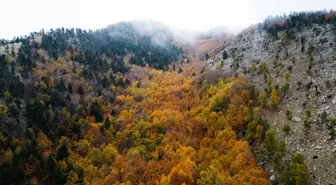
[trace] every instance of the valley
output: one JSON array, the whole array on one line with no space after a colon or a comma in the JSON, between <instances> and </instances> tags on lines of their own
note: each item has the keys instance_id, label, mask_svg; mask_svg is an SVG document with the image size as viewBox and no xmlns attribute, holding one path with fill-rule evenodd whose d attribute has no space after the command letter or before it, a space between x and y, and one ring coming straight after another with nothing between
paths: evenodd
<instances>
[{"instance_id":1,"label":"valley","mask_svg":"<svg viewBox=\"0 0 336 185\"><path fill-rule=\"evenodd\" d=\"M0 185L15 184L98 184L131 185L135 184L186 185L204 185L219 184L246 185L293 184L297 185L318 184L330 185L335 183L336 159L336 13L332 11L294 13L288 16L269 18L262 23L250 26L236 35L219 30L198 34L174 30L158 22L148 21L120 22L95 31L89 30L60 28L33 32L28 36L0 40Z\"/></svg>"}]
</instances>

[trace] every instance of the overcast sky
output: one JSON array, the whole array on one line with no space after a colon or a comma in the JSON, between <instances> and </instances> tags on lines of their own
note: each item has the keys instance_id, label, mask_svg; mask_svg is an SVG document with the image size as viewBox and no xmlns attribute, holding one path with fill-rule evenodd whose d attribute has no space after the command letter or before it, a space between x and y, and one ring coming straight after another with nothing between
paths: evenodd
<instances>
[{"instance_id":1,"label":"overcast sky","mask_svg":"<svg viewBox=\"0 0 336 185\"><path fill-rule=\"evenodd\" d=\"M11 38L15 36L28 34L33 31L38 31L43 28L47 29L60 27L71 28L75 27L96 29L104 27L110 24L125 20L150 19L162 22L173 27L200 31L219 26L241 26L245 27L257 22L261 21L269 15L274 15L306 10L336 9L336 0L0 0L0 11L1 15L0 30L0 38Z\"/></svg>"}]
</instances>

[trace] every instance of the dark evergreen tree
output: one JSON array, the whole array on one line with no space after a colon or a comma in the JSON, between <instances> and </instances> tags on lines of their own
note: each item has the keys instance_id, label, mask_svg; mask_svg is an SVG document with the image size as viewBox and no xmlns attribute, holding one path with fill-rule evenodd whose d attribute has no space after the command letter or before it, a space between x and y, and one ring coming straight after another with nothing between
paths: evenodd
<instances>
[{"instance_id":1,"label":"dark evergreen tree","mask_svg":"<svg viewBox=\"0 0 336 185\"><path fill-rule=\"evenodd\" d=\"M223 60L226 60L228 57L228 55L226 51L224 49L223 54Z\"/></svg>"},{"instance_id":2,"label":"dark evergreen tree","mask_svg":"<svg viewBox=\"0 0 336 185\"><path fill-rule=\"evenodd\" d=\"M100 107L98 103L96 103L94 109L94 114L96 122L103 122L103 114L101 112Z\"/></svg>"},{"instance_id":3,"label":"dark evergreen tree","mask_svg":"<svg viewBox=\"0 0 336 185\"><path fill-rule=\"evenodd\" d=\"M209 58L209 54L207 52L205 55L205 60L208 60Z\"/></svg>"},{"instance_id":4,"label":"dark evergreen tree","mask_svg":"<svg viewBox=\"0 0 336 185\"><path fill-rule=\"evenodd\" d=\"M73 90L72 85L73 84L69 83L67 89L68 93L71 94L73 93Z\"/></svg>"},{"instance_id":5,"label":"dark evergreen tree","mask_svg":"<svg viewBox=\"0 0 336 185\"><path fill-rule=\"evenodd\" d=\"M83 90L82 86L79 86L77 89L77 93L81 95L84 95L84 88Z\"/></svg>"},{"instance_id":6,"label":"dark evergreen tree","mask_svg":"<svg viewBox=\"0 0 336 185\"><path fill-rule=\"evenodd\" d=\"M103 88L107 88L110 84L110 83L107 77L105 75L104 77L101 81L102 86Z\"/></svg>"},{"instance_id":7,"label":"dark evergreen tree","mask_svg":"<svg viewBox=\"0 0 336 185\"><path fill-rule=\"evenodd\" d=\"M60 84L58 84L57 88L59 92L65 92L66 91L66 87L64 83L63 79L61 79Z\"/></svg>"},{"instance_id":8,"label":"dark evergreen tree","mask_svg":"<svg viewBox=\"0 0 336 185\"><path fill-rule=\"evenodd\" d=\"M69 153L68 148L66 143L62 143L60 147L58 149L56 155L56 159L59 160L57 161L62 160L68 157L69 155Z\"/></svg>"},{"instance_id":9,"label":"dark evergreen tree","mask_svg":"<svg viewBox=\"0 0 336 185\"><path fill-rule=\"evenodd\" d=\"M104 125L105 129L109 129L110 127L110 122L108 118L108 116L105 120Z\"/></svg>"}]
</instances>

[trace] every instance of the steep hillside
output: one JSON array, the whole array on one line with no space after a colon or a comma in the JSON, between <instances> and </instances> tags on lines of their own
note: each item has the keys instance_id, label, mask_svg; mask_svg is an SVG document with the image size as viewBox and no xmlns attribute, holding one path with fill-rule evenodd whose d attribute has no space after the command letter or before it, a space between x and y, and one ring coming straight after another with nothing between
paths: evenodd
<instances>
[{"instance_id":1,"label":"steep hillside","mask_svg":"<svg viewBox=\"0 0 336 185\"><path fill-rule=\"evenodd\" d=\"M208 68L212 70L219 70L227 74L242 74L259 88L259 100L266 109L272 108L272 111L266 110L262 112L268 120L271 127L275 128L278 139L285 138L287 146L287 153L298 152L304 154L312 178L316 184L334 184L336 180L335 174L336 170L336 143L335 138L336 114L336 12L309 12L297 13L284 17L268 18L264 23L253 26L245 30L227 47L217 55L207 61ZM274 99L276 95L280 96L279 102ZM267 171L274 171L270 167Z\"/></svg>"}]
</instances>

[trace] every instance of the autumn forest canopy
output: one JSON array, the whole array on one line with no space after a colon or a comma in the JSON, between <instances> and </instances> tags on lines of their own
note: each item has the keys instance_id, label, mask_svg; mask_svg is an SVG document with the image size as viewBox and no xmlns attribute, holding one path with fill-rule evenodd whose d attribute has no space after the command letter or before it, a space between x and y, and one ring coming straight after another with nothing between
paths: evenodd
<instances>
[{"instance_id":1,"label":"autumn forest canopy","mask_svg":"<svg viewBox=\"0 0 336 185\"><path fill-rule=\"evenodd\" d=\"M274 184L306 185L309 181L309 175L302 155L293 153L289 160L283 160L286 153L286 142L276 138L275 132L263 115L267 111L276 111L285 95L283 87L269 87L262 90L248 80L244 74L231 74L207 68L204 61L218 53L227 43L214 41L211 37L200 38L194 46L193 54L175 39L173 34L163 29L159 29L149 32L139 29L139 25L131 22L121 22L96 31L89 30L60 28L44 31L34 32L27 36L0 41L0 185L19 184L60 184L133 185L137 184L184 185L270 185L269 176L260 162L266 162L280 173ZM310 24L335 24L336 18L334 11L296 14L266 21L256 27L272 36L276 36L280 30L289 30L294 27L302 28ZM256 69L262 74L267 72L264 62ZM224 60L232 53L220 53Z\"/></svg>"}]
</instances>

